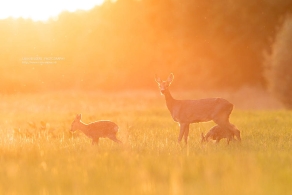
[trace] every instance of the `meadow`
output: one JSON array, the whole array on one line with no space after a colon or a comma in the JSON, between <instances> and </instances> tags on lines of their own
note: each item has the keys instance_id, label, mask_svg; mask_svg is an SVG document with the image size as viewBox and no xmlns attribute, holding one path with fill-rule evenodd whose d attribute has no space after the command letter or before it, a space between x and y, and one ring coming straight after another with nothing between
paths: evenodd
<instances>
[{"instance_id":1,"label":"meadow","mask_svg":"<svg viewBox=\"0 0 292 195\"><path fill-rule=\"evenodd\" d=\"M283 110L246 109L242 106L247 102L237 101L230 120L241 130L242 143L231 142L228 146L225 139L218 144L212 143L200 144L200 136L202 132L206 133L214 124L213 122L195 124L191 125L189 141L188 145L176 143L179 131L178 125L173 121L165 105L164 98L158 91L118 92L85 92L67 91L63 92L0 95L0 194L136 194L169 194L174 195L213 194L253 194L257 195L282 194L292 194L292 112ZM112 120L120 126L118 137L125 144L119 145L108 139L101 139L99 145L92 145L90 140L81 133L69 134L70 126L77 113L82 113L82 120L86 123L103 119ZM174 93L174 97L191 98L197 98L194 94L190 93L178 95Z\"/></svg>"}]
</instances>

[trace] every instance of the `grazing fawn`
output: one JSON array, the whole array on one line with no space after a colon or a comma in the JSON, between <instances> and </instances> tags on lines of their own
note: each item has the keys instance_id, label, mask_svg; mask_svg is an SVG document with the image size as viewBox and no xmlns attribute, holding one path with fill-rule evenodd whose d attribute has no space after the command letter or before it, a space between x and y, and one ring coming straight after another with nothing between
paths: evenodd
<instances>
[{"instance_id":1,"label":"grazing fawn","mask_svg":"<svg viewBox=\"0 0 292 195\"><path fill-rule=\"evenodd\" d=\"M115 137L117 133L119 128L114 122L108 121L98 121L87 124L83 123L81 120L81 114L78 114L73 122L71 126L71 132L78 130L82 131L86 136L92 139L92 144L98 144L99 140L99 138L106 138L106 137L118 143L123 143Z\"/></svg>"},{"instance_id":2,"label":"grazing fawn","mask_svg":"<svg viewBox=\"0 0 292 195\"><path fill-rule=\"evenodd\" d=\"M169 90L169 87L172 82L175 76L171 73L167 80L163 81L158 77L155 79L158 84L159 88L161 92L165 97L167 107L170 112L172 117L174 121L178 122L180 127L180 134L179 132L178 142L182 142L181 141L184 136L185 143L187 144L188 137L189 131L189 125L192 123L205 122L213 120L217 124L221 127L230 131L234 133L238 140L241 140L240 135L234 125L229 122L229 117L233 109L233 104L224 99L220 98L212 98L193 100L177 100L173 98Z\"/></svg>"},{"instance_id":3,"label":"grazing fawn","mask_svg":"<svg viewBox=\"0 0 292 195\"><path fill-rule=\"evenodd\" d=\"M227 138L227 143L228 145L230 141L235 140L234 138L235 134L234 132L236 132L236 134L240 135L240 131L237 129L234 131L230 131L221 127L217 125L213 127L209 130L209 132L204 136L203 132L201 135L201 143L206 142L208 142L208 139L211 138L212 140L216 140L216 143L219 143L221 139L226 138Z\"/></svg>"}]
</instances>

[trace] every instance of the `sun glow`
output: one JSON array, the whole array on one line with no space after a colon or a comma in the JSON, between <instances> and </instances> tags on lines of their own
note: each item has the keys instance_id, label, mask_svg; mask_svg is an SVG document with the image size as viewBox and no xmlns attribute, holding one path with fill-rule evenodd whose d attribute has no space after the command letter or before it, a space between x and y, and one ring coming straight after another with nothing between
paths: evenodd
<instances>
[{"instance_id":1,"label":"sun glow","mask_svg":"<svg viewBox=\"0 0 292 195\"><path fill-rule=\"evenodd\" d=\"M0 1L0 19L4 19L9 17L18 18L22 17L23 18L29 18L35 21L44 21L50 18L55 17L63 11L68 11L73 12L77 10L88 10L92 8L97 5L101 5L105 0L11 0L7 1Z\"/></svg>"}]
</instances>

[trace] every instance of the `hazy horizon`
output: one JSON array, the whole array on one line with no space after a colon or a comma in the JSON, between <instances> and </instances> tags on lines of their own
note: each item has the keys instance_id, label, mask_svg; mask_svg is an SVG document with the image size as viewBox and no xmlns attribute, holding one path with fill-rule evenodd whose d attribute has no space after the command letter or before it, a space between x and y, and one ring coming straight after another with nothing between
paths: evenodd
<instances>
[{"instance_id":1,"label":"hazy horizon","mask_svg":"<svg viewBox=\"0 0 292 195\"><path fill-rule=\"evenodd\" d=\"M34 21L46 21L52 18L58 17L58 15L65 11L74 12L81 10L87 11L92 9L96 6L101 5L105 0L91 0L75 1L69 2L65 0L44 0L40 1L36 0L12 0L10 1L0 2L0 20L11 18L17 19L21 18L26 19L30 19Z\"/></svg>"}]
</instances>

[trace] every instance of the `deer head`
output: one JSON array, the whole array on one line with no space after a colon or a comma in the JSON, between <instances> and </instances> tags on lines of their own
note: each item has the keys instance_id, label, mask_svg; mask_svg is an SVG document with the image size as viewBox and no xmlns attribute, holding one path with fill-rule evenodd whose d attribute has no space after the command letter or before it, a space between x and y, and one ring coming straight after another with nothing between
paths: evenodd
<instances>
[{"instance_id":1,"label":"deer head","mask_svg":"<svg viewBox=\"0 0 292 195\"><path fill-rule=\"evenodd\" d=\"M162 94L164 94L167 89L168 91L168 88L173 80L174 79L174 75L171 73L166 81L163 81L156 75L155 81L158 83L158 86Z\"/></svg>"},{"instance_id":2,"label":"deer head","mask_svg":"<svg viewBox=\"0 0 292 195\"><path fill-rule=\"evenodd\" d=\"M71 128L71 130L69 131L73 132L77 130L77 125L80 123L81 119L81 114L78 114L72 123Z\"/></svg>"}]
</instances>

